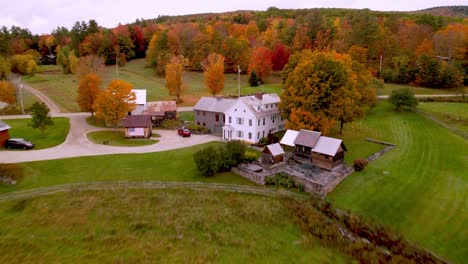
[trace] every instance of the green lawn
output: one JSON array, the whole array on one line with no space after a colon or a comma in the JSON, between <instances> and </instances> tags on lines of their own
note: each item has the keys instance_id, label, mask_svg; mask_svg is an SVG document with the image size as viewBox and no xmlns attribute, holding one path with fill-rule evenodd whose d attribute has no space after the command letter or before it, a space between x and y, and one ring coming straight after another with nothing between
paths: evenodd
<instances>
[{"instance_id":1,"label":"green lawn","mask_svg":"<svg viewBox=\"0 0 468 264\"><path fill-rule=\"evenodd\" d=\"M100 144L112 146L117 146L134 147L152 145L158 142L158 140L150 139L126 139L123 131L121 130L117 131L106 130L100 131L88 132L87 136L89 140L96 144ZM160 137L156 134L151 137Z\"/></svg>"},{"instance_id":2,"label":"green lawn","mask_svg":"<svg viewBox=\"0 0 468 264\"><path fill-rule=\"evenodd\" d=\"M179 118L181 121L185 121L194 122L194 115L193 111L188 111L190 112L179 112L178 115L179 113Z\"/></svg>"},{"instance_id":3,"label":"green lawn","mask_svg":"<svg viewBox=\"0 0 468 264\"><path fill-rule=\"evenodd\" d=\"M433 102L427 102L425 103L420 103L418 108L433 115L440 120L454 127L463 132L468 132L468 103L455 103Z\"/></svg>"},{"instance_id":4,"label":"green lawn","mask_svg":"<svg viewBox=\"0 0 468 264\"><path fill-rule=\"evenodd\" d=\"M106 263L110 262L129 263L153 262L246 263L350 263L349 259L338 252L320 245L317 241L310 237L304 236L291 220L292 216L283 199L243 194L207 191L203 192L184 190L112 190L95 192L90 191L67 194L57 194L24 200L0 203L0 263L31 263L39 261L46 263Z\"/></svg>"},{"instance_id":5,"label":"green lawn","mask_svg":"<svg viewBox=\"0 0 468 264\"><path fill-rule=\"evenodd\" d=\"M251 185L252 183L245 179L233 173L223 173L213 177L206 178L199 175L193 160L193 154L197 151L207 146L212 145L223 144L215 142L182 149L161 152L142 154L123 154L73 158L54 160L31 162L21 164L25 171L25 175L24 180L15 186L4 186L0 185L0 193L25 189L30 189L61 184L99 181L122 180L146 180L169 181L200 182L218 182L225 183L246 184Z\"/></svg>"},{"instance_id":6,"label":"green lawn","mask_svg":"<svg viewBox=\"0 0 468 264\"><path fill-rule=\"evenodd\" d=\"M403 88L410 88L415 94L422 95L443 94L456 94L457 92L456 90L452 89L441 89L429 88L413 86L400 84L385 83L383 89L377 89L377 94L380 95L389 95L391 94L393 90Z\"/></svg>"},{"instance_id":7,"label":"green lawn","mask_svg":"<svg viewBox=\"0 0 468 264\"><path fill-rule=\"evenodd\" d=\"M67 112L76 112L80 111L76 101L78 82L76 77L70 73L66 75L62 74L59 66L54 66L49 65L40 67L39 73L33 76L24 77L24 81L47 95L58 104L62 111ZM175 99L169 95L165 85L165 79L154 75L153 70L149 68L145 68L145 59L140 59L131 61L124 67L119 67L119 76L116 75L115 66L107 66L100 74L103 79L103 86L107 85L112 79L121 79L131 83L135 89L147 89L147 101L168 100ZM182 105L192 106L197 102L200 97L209 95L204 85L204 78L202 72L186 72L184 76L184 82L186 86L186 90L183 96L184 103ZM258 92L281 92L281 78L278 76L273 76L268 79L266 84L258 87L248 87L248 75L241 75L241 94L248 94ZM222 94L227 95L238 95L238 89L237 74L225 74L225 88Z\"/></svg>"},{"instance_id":8,"label":"green lawn","mask_svg":"<svg viewBox=\"0 0 468 264\"><path fill-rule=\"evenodd\" d=\"M34 129L27 124L31 122L31 119L17 119L3 120L11 127L13 127L9 130L10 138L24 138L29 141L32 141L35 145L35 149L43 149L53 147L59 145L64 142L67 136L70 126L68 118L52 118L54 125L47 128L43 135L39 129ZM0 150L4 150L4 148L0 148Z\"/></svg>"},{"instance_id":9,"label":"green lawn","mask_svg":"<svg viewBox=\"0 0 468 264\"><path fill-rule=\"evenodd\" d=\"M371 149L369 143L363 143L362 138L371 137L397 144L396 148L369 165L365 171L351 175L327 197L338 207L351 210L394 228L411 240L456 263L464 263L468 257L468 189L468 142L445 129L413 112L404 112L396 113L388 103L378 105L366 119L346 126L344 138L352 158L363 156ZM362 144L369 145L357 151L362 153L357 154L353 149L357 147L361 148Z\"/></svg>"},{"instance_id":10,"label":"green lawn","mask_svg":"<svg viewBox=\"0 0 468 264\"><path fill-rule=\"evenodd\" d=\"M107 128L105 121L102 119L96 118L96 116L92 117L90 116L86 118L87 125L88 124L92 126L98 127Z\"/></svg>"}]
</instances>

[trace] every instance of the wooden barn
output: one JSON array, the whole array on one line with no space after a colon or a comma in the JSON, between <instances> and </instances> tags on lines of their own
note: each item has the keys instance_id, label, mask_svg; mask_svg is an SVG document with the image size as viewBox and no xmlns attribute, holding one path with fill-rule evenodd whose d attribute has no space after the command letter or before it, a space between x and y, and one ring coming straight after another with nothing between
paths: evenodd
<instances>
[{"instance_id":1,"label":"wooden barn","mask_svg":"<svg viewBox=\"0 0 468 264\"><path fill-rule=\"evenodd\" d=\"M307 159L311 159L312 155L312 150L315 146L318 140L321 136L321 134L322 133L308 130L301 129L299 132L296 136L294 143L295 147L294 154L299 157Z\"/></svg>"},{"instance_id":2,"label":"wooden barn","mask_svg":"<svg viewBox=\"0 0 468 264\"><path fill-rule=\"evenodd\" d=\"M125 129L125 137L128 138L147 138L151 137L152 133L152 126L151 117L146 115L127 115L126 118L122 120L121 124Z\"/></svg>"},{"instance_id":3,"label":"wooden barn","mask_svg":"<svg viewBox=\"0 0 468 264\"><path fill-rule=\"evenodd\" d=\"M6 142L10 137L9 136L9 132L8 132L11 127L5 123L1 120L0 121L0 146L4 146Z\"/></svg>"},{"instance_id":4,"label":"wooden barn","mask_svg":"<svg viewBox=\"0 0 468 264\"><path fill-rule=\"evenodd\" d=\"M323 136L321 136L312 150L312 163L316 166L324 169L331 170L343 164L344 162L344 152L347 150L342 140Z\"/></svg>"},{"instance_id":5,"label":"wooden barn","mask_svg":"<svg viewBox=\"0 0 468 264\"><path fill-rule=\"evenodd\" d=\"M266 165L270 165L279 163L284 161L284 157L285 153L280 144L278 143L274 143L276 144L267 145L264 149L262 153L262 164Z\"/></svg>"},{"instance_id":6,"label":"wooden barn","mask_svg":"<svg viewBox=\"0 0 468 264\"><path fill-rule=\"evenodd\" d=\"M151 117L152 122L154 126L157 126L161 125L162 121L167 120L176 119L177 117L177 106L175 101L156 101L158 102L153 102L147 103L146 108L142 113L142 115L147 115Z\"/></svg>"}]
</instances>

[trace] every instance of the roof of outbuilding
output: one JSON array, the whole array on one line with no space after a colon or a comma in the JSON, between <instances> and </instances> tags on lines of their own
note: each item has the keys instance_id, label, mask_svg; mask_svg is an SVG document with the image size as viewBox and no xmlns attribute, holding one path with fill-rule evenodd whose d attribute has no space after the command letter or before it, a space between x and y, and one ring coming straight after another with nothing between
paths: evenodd
<instances>
[{"instance_id":1,"label":"roof of outbuilding","mask_svg":"<svg viewBox=\"0 0 468 264\"><path fill-rule=\"evenodd\" d=\"M276 144L273 144L266 146L272 155L275 156L286 154L285 153L283 149L279 143L274 143Z\"/></svg>"},{"instance_id":2,"label":"roof of outbuilding","mask_svg":"<svg viewBox=\"0 0 468 264\"><path fill-rule=\"evenodd\" d=\"M0 131L4 131L10 129L11 127L7 124L1 120L0 121Z\"/></svg>"},{"instance_id":3,"label":"roof of outbuilding","mask_svg":"<svg viewBox=\"0 0 468 264\"><path fill-rule=\"evenodd\" d=\"M144 89L132 89L132 92L134 92L136 97L135 104L139 105L143 105L146 104L146 99L147 91Z\"/></svg>"},{"instance_id":4,"label":"roof of outbuilding","mask_svg":"<svg viewBox=\"0 0 468 264\"><path fill-rule=\"evenodd\" d=\"M335 156L339 149L342 143L342 140L334 138L323 136L321 136L318 140L315 146L312 150L314 152L323 154L331 156Z\"/></svg>"},{"instance_id":5,"label":"roof of outbuilding","mask_svg":"<svg viewBox=\"0 0 468 264\"><path fill-rule=\"evenodd\" d=\"M148 114L162 112L173 112L177 111L177 106L175 101L158 101L154 102L149 102L146 107L145 114Z\"/></svg>"},{"instance_id":6,"label":"roof of outbuilding","mask_svg":"<svg viewBox=\"0 0 468 264\"><path fill-rule=\"evenodd\" d=\"M313 131L303 129L301 130L300 130L294 142L295 146L296 145L306 146L311 148L315 147L316 144L318 140L322 133Z\"/></svg>"},{"instance_id":7,"label":"roof of outbuilding","mask_svg":"<svg viewBox=\"0 0 468 264\"><path fill-rule=\"evenodd\" d=\"M296 139L299 133L299 131L291 130L287 130L280 142L280 144L294 147L295 146L294 142Z\"/></svg>"},{"instance_id":8,"label":"roof of outbuilding","mask_svg":"<svg viewBox=\"0 0 468 264\"><path fill-rule=\"evenodd\" d=\"M121 126L126 127L148 127L152 125L151 118L151 116L147 115L128 115L123 120L122 119Z\"/></svg>"},{"instance_id":9,"label":"roof of outbuilding","mask_svg":"<svg viewBox=\"0 0 468 264\"><path fill-rule=\"evenodd\" d=\"M195 110L205 111L212 112L223 113L236 103L236 99L229 98L213 97L202 97L193 108Z\"/></svg>"}]
</instances>

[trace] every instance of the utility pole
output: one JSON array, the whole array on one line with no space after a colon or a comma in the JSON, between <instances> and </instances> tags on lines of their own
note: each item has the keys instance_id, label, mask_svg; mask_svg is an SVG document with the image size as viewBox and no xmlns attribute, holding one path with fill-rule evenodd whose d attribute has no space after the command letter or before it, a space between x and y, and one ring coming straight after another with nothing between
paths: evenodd
<instances>
[{"instance_id":1,"label":"utility pole","mask_svg":"<svg viewBox=\"0 0 468 264\"><path fill-rule=\"evenodd\" d=\"M20 98L20 102L23 116L25 114L24 109L23 98L22 93L23 85L20 80L20 86L19 84L20 90L19 88Z\"/></svg>"},{"instance_id":2,"label":"utility pole","mask_svg":"<svg viewBox=\"0 0 468 264\"><path fill-rule=\"evenodd\" d=\"M241 94L240 91L240 74L241 72L240 65L238 65L238 96L239 98Z\"/></svg>"},{"instance_id":3,"label":"utility pole","mask_svg":"<svg viewBox=\"0 0 468 264\"><path fill-rule=\"evenodd\" d=\"M379 72L379 76L381 74L382 70L382 60L383 56L381 54L380 57L380 61Z\"/></svg>"}]
</instances>

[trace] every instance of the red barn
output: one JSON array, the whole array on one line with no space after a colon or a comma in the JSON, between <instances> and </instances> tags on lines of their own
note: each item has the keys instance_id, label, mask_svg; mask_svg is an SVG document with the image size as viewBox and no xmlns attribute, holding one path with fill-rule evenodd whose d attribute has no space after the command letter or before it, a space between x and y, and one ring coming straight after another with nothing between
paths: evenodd
<instances>
[{"instance_id":1,"label":"red barn","mask_svg":"<svg viewBox=\"0 0 468 264\"><path fill-rule=\"evenodd\" d=\"M4 146L6 141L9 139L9 133L8 131L11 127L2 121L0 119L0 146Z\"/></svg>"}]
</instances>

